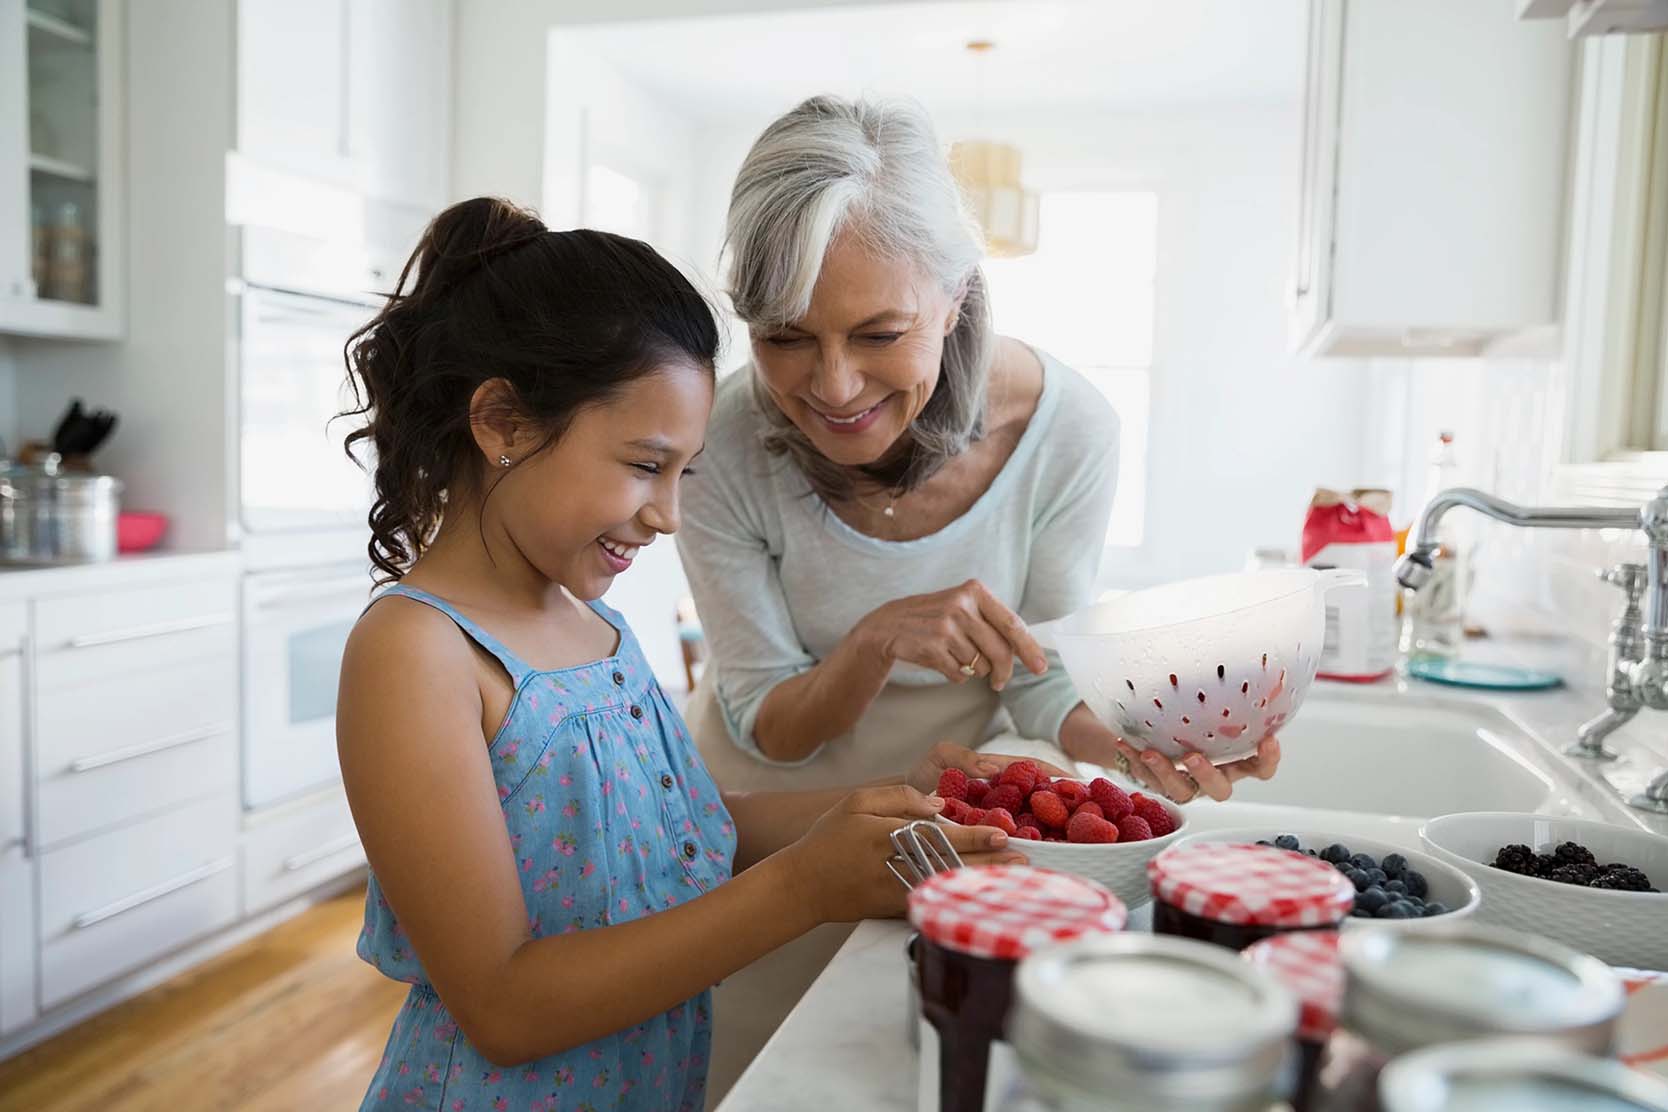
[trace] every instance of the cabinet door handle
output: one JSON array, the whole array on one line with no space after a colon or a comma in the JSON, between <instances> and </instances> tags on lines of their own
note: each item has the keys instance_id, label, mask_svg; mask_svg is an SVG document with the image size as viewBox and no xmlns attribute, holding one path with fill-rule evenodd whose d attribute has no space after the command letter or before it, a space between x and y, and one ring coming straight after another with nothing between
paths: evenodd
<instances>
[{"instance_id":1,"label":"cabinet door handle","mask_svg":"<svg viewBox=\"0 0 1668 1112\"><path fill-rule=\"evenodd\" d=\"M228 856L204 864L179 876L78 916L72 922L72 929L83 930L150 903L230 869L235 863L235 857Z\"/></svg>"},{"instance_id":2,"label":"cabinet door handle","mask_svg":"<svg viewBox=\"0 0 1668 1112\"><path fill-rule=\"evenodd\" d=\"M27 847L27 839L23 837L12 837L0 843L0 853L5 853L10 851L15 848Z\"/></svg>"},{"instance_id":3,"label":"cabinet door handle","mask_svg":"<svg viewBox=\"0 0 1668 1112\"><path fill-rule=\"evenodd\" d=\"M68 766L68 771L75 774L84 773L211 738L232 731L231 723L218 723L205 727L149 742L138 744L75 760Z\"/></svg>"},{"instance_id":4,"label":"cabinet door handle","mask_svg":"<svg viewBox=\"0 0 1668 1112\"><path fill-rule=\"evenodd\" d=\"M227 613L166 622L97 634L92 634L70 639L64 646L70 649L82 649L132 641L231 624L234 620L234 615Z\"/></svg>"},{"instance_id":5,"label":"cabinet door handle","mask_svg":"<svg viewBox=\"0 0 1668 1112\"><path fill-rule=\"evenodd\" d=\"M282 867L285 873L295 872L328 858L358 847L361 841L355 832L342 836L310 851L293 856L284 860Z\"/></svg>"}]
</instances>

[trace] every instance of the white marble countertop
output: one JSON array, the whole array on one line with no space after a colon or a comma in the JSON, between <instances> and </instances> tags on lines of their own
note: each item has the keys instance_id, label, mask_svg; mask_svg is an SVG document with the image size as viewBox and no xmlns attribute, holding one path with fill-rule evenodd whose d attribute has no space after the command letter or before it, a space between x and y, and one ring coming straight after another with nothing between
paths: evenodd
<instances>
[{"instance_id":1,"label":"white marble countertop","mask_svg":"<svg viewBox=\"0 0 1668 1112\"><path fill-rule=\"evenodd\" d=\"M103 590L193 574L220 574L240 567L237 550L224 550L187 552L167 550L120 556L114 560L92 563L53 565L22 565L0 564L0 601L25 598Z\"/></svg>"},{"instance_id":2,"label":"white marble countertop","mask_svg":"<svg viewBox=\"0 0 1668 1112\"><path fill-rule=\"evenodd\" d=\"M916 1108L917 1061L909 1038L910 1012L908 979L903 946L910 929L900 921L862 923L719 1106L720 1112L810 1112L834 1107L883 1111ZM1445 704L1497 710L1530 737L1537 752L1524 755L1538 764L1557 764L1578 776L1571 796L1552 806L1589 809L1609 820L1668 833L1661 819L1625 808L1620 801L1647 771L1662 764L1656 739L1645 735L1660 723L1639 720L1613 738L1624 759L1608 765L1570 765L1554 754L1573 736L1574 727L1603 707L1587 686L1529 695L1459 691L1416 682L1387 681L1366 689L1323 688L1319 698L1360 700L1392 712L1398 703L1413 707ZM1310 817L1332 829L1418 848L1417 820L1384 815L1311 810ZM1284 822L1293 817L1292 808L1229 801L1189 814L1194 829ZM1545 666L1548 655L1539 648L1519 644L1477 654ZM1150 906L1132 911L1129 929L1146 929L1150 922Z\"/></svg>"}]
</instances>

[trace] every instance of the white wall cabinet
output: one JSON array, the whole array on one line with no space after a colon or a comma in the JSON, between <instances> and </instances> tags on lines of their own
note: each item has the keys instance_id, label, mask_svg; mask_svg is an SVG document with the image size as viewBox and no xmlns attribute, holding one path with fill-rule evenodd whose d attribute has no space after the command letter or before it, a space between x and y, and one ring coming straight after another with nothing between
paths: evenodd
<instances>
[{"instance_id":1,"label":"white wall cabinet","mask_svg":"<svg viewBox=\"0 0 1668 1112\"><path fill-rule=\"evenodd\" d=\"M114 340L124 329L124 280L123 7L118 0L0 0L0 332L49 337Z\"/></svg>"},{"instance_id":2,"label":"white wall cabinet","mask_svg":"<svg viewBox=\"0 0 1668 1112\"><path fill-rule=\"evenodd\" d=\"M25 700L24 656L28 648L26 610L22 604L0 604L0 854L23 849L25 833L24 788L25 781L24 742L28 706Z\"/></svg>"},{"instance_id":3,"label":"white wall cabinet","mask_svg":"<svg viewBox=\"0 0 1668 1112\"><path fill-rule=\"evenodd\" d=\"M371 198L399 202L432 211L445 203L449 149L451 0L241 0L238 7L237 148L240 153L275 168L353 188Z\"/></svg>"},{"instance_id":4,"label":"white wall cabinet","mask_svg":"<svg viewBox=\"0 0 1668 1112\"><path fill-rule=\"evenodd\" d=\"M1470 355L1499 351L1551 351L1556 345L1562 212L1573 52L1557 25L1518 22L1504 5L1417 0L1386 4L1349 0L1310 0L1299 208L1290 319L1293 348L1314 356Z\"/></svg>"},{"instance_id":5,"label":"white wall cabinet","mask_svg":"<svg viewBox=\"0 0 1668 1112\"><path fill-rule=\"evenodd\" d=\"M24 745L26 716L24 657L28 649L26 611L22 604L0 604L0 1035L8 1034L31 1021L35 1017L34 910L33 870L26 854L24 802Z\"/></svg>"},{"instance_id":6,"label":"white wall cabinet","mask_svg":"<svg viewBox=\"0 0 1668 1112\"><path fill-rule=\"evenodd\" d=\"M0 1036L8 1035L31 1023L37 1015L34 869L22 848L0 851Z\"/></svg>"}]
</instances>

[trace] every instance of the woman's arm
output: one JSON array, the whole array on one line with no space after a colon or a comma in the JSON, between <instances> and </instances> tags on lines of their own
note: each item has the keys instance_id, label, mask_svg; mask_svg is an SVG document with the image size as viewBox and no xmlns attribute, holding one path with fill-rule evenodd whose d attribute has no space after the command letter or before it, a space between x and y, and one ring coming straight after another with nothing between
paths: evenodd
<instances>
[{"instance_id":1,"label":"woman's arm","mask_svg":"<svg viewBox=\"0 0 1668 1112\"><path fill-rule=\"evenodd\" d=\"M855 792L820 812L809 830L729 883L682 905L625 924L533 939L482 730L476 659L448 620L385 606L373 609L354 632L345 654L338 712L339 753L350 803L371 867L435 989L472 1044L496 1064L515 1064L578 1046L669 1009L821 922L898 914L904 893L884 866L892 851L886 836L903 821L935 815L938 804L904 785ZM1003 846L1000 830L950 828L960 850L980 861ZM760 837L744 828L743 841L758 846ZM786 842L783 825L768 840Z\"/></svg>"}]
</instances>

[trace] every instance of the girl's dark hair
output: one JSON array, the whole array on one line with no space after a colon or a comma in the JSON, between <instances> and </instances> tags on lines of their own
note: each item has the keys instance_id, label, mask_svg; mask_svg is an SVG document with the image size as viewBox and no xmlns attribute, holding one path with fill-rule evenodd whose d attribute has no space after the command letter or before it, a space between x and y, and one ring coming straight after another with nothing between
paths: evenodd
<instances>
[{"instance_id":1,"label":"girl's dark hair","mask_svg":"<svg viewBox=\"0 0 1668 1112\"><path fill-rule=\"evenodd\" d=\"M711 372L720 339L709 303L678 270L643 242L594 230L551 231L531 212L502 199L481 197L450 206L431 222L381 311L350 337L344 352L356 404L343 415L365 419L344 441L350 457L357 442L369 440L375 451L375 500L370 515L370 556L383 582L400 578L421 554L441 521L448 495L479 478L481 466L471 427L470 401L481 384L500 378L509 385L516 414L545 428L552 443L582 408L606 402L625 385L675 361L693 362Z\"/></svg>"}]
</instances>

